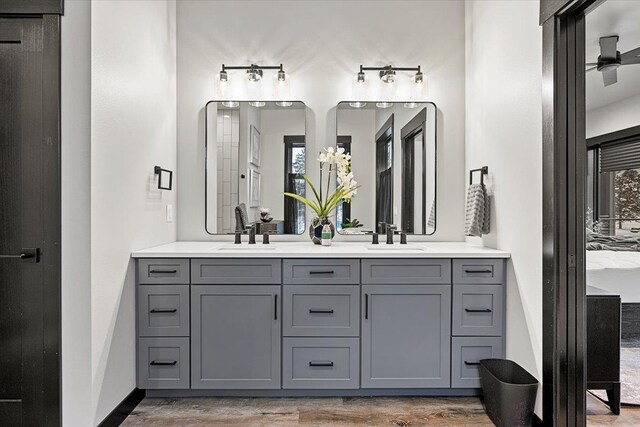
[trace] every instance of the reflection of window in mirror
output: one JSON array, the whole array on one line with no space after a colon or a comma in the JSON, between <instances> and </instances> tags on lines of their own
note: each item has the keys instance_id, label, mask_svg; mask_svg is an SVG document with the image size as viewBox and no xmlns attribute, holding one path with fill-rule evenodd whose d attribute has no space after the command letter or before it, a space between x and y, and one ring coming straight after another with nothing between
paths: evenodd
<instances>
[{"instance_id":1,"label":"reflection of window in mirror","mask_svg":"<svg viewBox=\"0 0 640 427\"><path fill-rule=\"evenodd\" d=\"M285 168L284 174L285 178L285 192L297 194L306 198L306 186L304 178L306 162L305 145L305 140L304 136L284 136L285 152L284 162ZM284 197L284 212L285 234L300 234L304 231L305 225L305 206L302 202L290 197Z\"/></svg>"},{"instance_id":2,"label":"reflection of window in mirror","mask_svg":"<svg viewBox=\"0 0 640 427\"><path fill-rule=\"evenodd\" d=\"M344 224L353 220L351 213L351 203L347 203L342 200L336 208L336 222L338 230L342 229ZM351 136L338 136L337 141L337 147L345 149L345 153L352 154L351 147Z\"/></svg>"}]
</instances>

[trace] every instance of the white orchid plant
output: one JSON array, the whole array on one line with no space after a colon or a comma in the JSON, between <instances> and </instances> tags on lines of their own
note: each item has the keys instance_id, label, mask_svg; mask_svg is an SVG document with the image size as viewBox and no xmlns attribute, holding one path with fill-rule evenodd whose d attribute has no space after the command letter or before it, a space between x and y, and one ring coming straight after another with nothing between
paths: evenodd
<instances>
[{"instance_id":1,"label":"white orchid plant","mask_svg":"<svg viewBox=\"0 0 640 427\"><path fill-rule=\"evenodd\" d=\"M327 218L334 211L341 201L350 202L353 196L357 195L357 190L360 186L354 178L351 168L351 155L345 152L344 148L327 147L321 153L318 159L320 163L320 190L319 192L306 175L304 175L304 179L314 193L315 200L311 200L297 194L286 192L284 194L300 201L310 207L320 219ZM322 189L323 181L323 173L326 165L328 168L327 180L325 197L323 197ZM337 186L334 192L330 193L332 177L334 170L336 174Z\"/></svg>"}]
</instances>

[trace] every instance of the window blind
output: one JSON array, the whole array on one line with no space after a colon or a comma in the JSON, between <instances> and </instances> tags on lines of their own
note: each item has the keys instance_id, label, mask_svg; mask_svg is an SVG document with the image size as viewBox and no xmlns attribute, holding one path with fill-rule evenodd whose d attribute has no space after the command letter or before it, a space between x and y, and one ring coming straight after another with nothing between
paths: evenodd
<instances>
[{"instance_id":1,"label":"window blind","mask_svg":"<svg viewBox=\"0 0 640 427\"><path fill-rule=\"evenodd\" d=\"M611 172L629 169L640 169L640 140L627 142L617 144L603 145L600 149L600 168L601 172Z\"/></svg>"}]
</instances>

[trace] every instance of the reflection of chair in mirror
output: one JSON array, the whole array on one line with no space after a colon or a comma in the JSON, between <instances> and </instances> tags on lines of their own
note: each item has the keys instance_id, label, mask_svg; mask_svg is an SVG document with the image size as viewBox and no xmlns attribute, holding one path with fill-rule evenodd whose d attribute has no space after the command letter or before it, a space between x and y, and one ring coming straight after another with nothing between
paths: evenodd
<instances>
[{"instance_id":1,"label":"reflection of chair in mirror","mask_svg":"<svg viewBox=\"0 0 640 427\"><path fill-rule=\"evenodd\" d=\"M249 224L248 216L245 203L240 203L235 209L235 231L244 232L246 228Z\"/></svg>"}]
</instances>

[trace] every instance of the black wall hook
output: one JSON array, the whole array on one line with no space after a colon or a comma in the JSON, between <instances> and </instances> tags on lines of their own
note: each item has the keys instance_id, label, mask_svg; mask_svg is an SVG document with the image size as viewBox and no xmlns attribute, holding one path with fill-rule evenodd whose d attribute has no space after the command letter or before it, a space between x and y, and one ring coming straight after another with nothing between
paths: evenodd
<instances>
[{"instance_id":1,"label":"black wall hook","mask_svg":"<svg viewBox=\"0 0 640 427\"><path fill-rule=\"evenodd\" d=\"M476 172L480 172L480 183L484 185L483 177L488 174L488 166L483 166L482 168L470 170L469 175L469 185L473 184L473 173Z\"/></svg>"}]
</instances>

